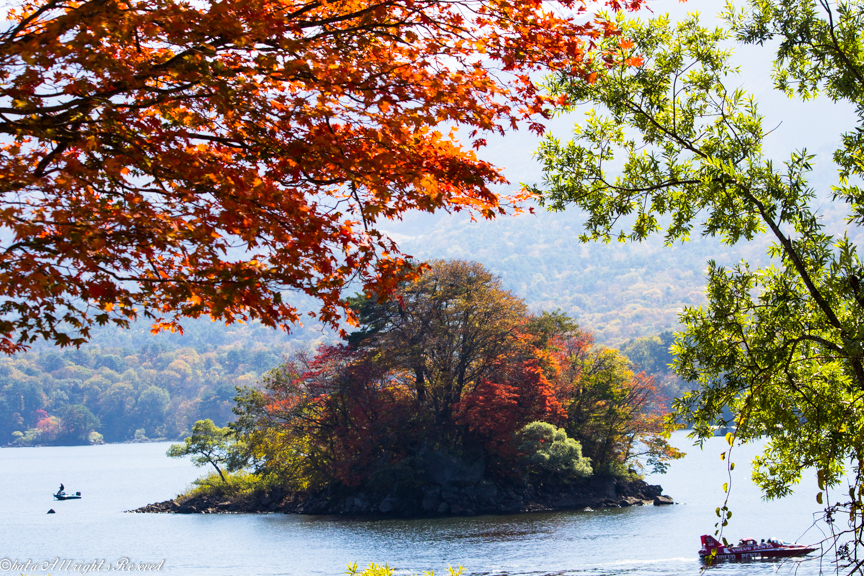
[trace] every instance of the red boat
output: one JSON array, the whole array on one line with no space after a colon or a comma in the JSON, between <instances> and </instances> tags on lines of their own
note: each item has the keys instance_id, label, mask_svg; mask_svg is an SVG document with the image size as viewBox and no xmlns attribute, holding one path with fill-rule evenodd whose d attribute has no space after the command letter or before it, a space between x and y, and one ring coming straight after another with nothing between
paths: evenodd
<instances>
[{"instance_id":1,"label":"red boat","mask_svg":"<svg viewBox=\"0 0 864 576\"><path fill-rule=\"evenodd\" d=\"M819 548L806 546L795 543L787 543L775 538L771 538L759 542L751 538L742 538L736 546L726 546L709 535L701 535L702 547L699 551L700 559L708 562L719 561L731 561L769 559L785 558L803 556L817 550Z\"/></svg>"}]
</instances>

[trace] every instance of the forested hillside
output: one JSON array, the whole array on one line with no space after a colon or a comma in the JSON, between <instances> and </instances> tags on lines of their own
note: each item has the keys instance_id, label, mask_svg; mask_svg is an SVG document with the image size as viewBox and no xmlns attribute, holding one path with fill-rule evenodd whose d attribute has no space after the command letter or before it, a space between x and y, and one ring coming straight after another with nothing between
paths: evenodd
<instances>
[{"instance_id":1,"label":"forested hillside","mask_svg":"<svg viewBox=\"0 0 864 576\"><path fill-rule=\"evenodd\" d=\"M0 359L0 444L77 444L104 440L112 442L152 438L177 438L185 435L197 419L209 418L222 425L231 418L235 386L254 384L263 373L277 365L282 359L281 347L235 343L200 351L193 347L173 348L158 342L135 350L95 346L63 351L45 350Z\"/></svg>"},{"instance_id":2,"label":"forested hillside","mask_svg":"<svg viewBox=\"0 0 864 576\"><path fill-rule=\"evenodd\" d=\"M679 314L684 307L703 303L708 261L713 259L723 266L731 266L745 260L753 266L768 264L767 249L772 239L762 234L748 242L726 247L719 238L695 236L688 242L666 246L662 237L656 236L642 243L581 243L579 239L585 215L577 210L554 213L535 207L534 212L500 217L492 221L473 221L462 215L415 215L390 225L389 229L405 251L418 259L464 259L478 261L502 279L504 287L525 300L534 311L561 310L576 318L582 327L593 332L598 343L617 348L631 339L677 329ZM836 231L844 228L843 206L830 202L830 183L836 176L836 168L826 153L814 159L813 185L822 201L816 203L826 231ZM854 230L852 241L860 241L860 234ZM622 220L621 227L626 229L627 222Z\"/></svg>"}]
</instances>

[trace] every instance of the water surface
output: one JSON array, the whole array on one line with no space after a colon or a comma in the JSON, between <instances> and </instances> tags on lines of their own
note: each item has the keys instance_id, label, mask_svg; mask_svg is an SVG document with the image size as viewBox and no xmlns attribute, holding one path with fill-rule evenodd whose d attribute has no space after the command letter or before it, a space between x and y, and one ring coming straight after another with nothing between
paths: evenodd
<instances>
[{"instance_id":1,"label":"water surface","mask_svg":"<svg viewBox=\"0 0 864 576\"><path fill-rule=\"evenodd\" d=\"M680 503L672 507L649 506L590 512L583 511L418 520L367 520L275 514L259 515L186 515L128 514L123 511L175 496L202 472L187 461L164 457L168 444L126 444L80 447L8 448L0 450L0 558L20 562L68 561L66 570L11 570L8 562L0 563L0 574L81 574L85 563L102 562L102 574L126 557L130 564L164 562L160 573L205 576L342 574L348 563L386 562L402 573L432 570L441 576L449 565L462 565L468 575L636 575L699 574L699 534L714 532L715 508L722 505L726 471L718 455L727 447L723 438L714 439L700 452L680 432L674 442L688 452L686 459L673 463L667 475L647 478ZM813 542L820 534L806 531L817 508L815 475L810 474L795 495L780 501L764 502L749 479L748 463L756 452L756 448L736 448L730 505L734 515L725 533L730 540L747 536ZM783 565L757 562L746 564L729 564L710 570L716 576L819 573L816 561ZM50 496L61 483L85 496L81 501L54 502ZM50 507L58 513L46 515Z\"/></svg>"}]
</instances>

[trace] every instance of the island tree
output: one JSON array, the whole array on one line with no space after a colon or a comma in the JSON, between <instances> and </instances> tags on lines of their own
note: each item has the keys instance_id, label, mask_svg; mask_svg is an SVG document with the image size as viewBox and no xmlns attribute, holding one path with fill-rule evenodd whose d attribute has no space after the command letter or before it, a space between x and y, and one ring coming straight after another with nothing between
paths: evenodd
<instances>
[{"instance_id":1,"label":"island tree","mask_svg":"<svg viewBox=\"0 0 864 576\"><path fill-rule=\"evenodd\" d=\"M519 444L519 450L522 462L526 465L527 473L544 474L548 473L570 475L581 477L591 476L592 470L587 458L583 458L580 443L568 437L566 431L545 422L532 422L520 430L516 437Z\"/></svg>"},{"instance_id":2,"label":"island tree","mask_svg":"<svg viewBox=\"0 0 864 576\"><path fill-rule=\"evenodd\" d=\"M361 296L352 301L357 309L361 329L351 334L349 341L360 348L380 351L388 356L387 362L404 367L410 371L411 387L417 402L428 410L438 425L446 427L451 423L454 406L483 380L500 371L502 366L524 351L524 331L527 308L524 302L501 287L501 281L476 262L452 261L436 261L422 278L405 286L394 299L383 300Z\"/></svg>"},{"instance_id":3,"label":"island tree","mask_svg":"<svg viewBox=\"0 0 864 576\"><path fill-rule=\"evenodd\" d=\"M226 480L223 470L232 471L243 468L246 463L246 450L242 444L238 444L231 429L227 426L222 428L215 425L211 419L196 421L192 428L192 434L184 440L183 444L172 444L167 452L168 457L179 458L190 456L193 463L198 466L212 465L224 484Z\"/></svg>"},{"instance_id":4,"label":"island tree","mask_svg":"<svg viewBox=\"0 0 864 576\"><path fill-rule=\"evenodd\" d=\"M555 355L560 368L554 386L561 401L566 415L564 428L569 435L580 442L585 453L591 456L595 471L621 476L632 470L641 470L647 467L654 473L663 473L668 469L668 461L683 457L683 453L670 445L664 418L668 412L668 397L660 393L654 378L642 372L635 373L629 359L616 350L596 346L591 334L582 332L570 335L559 343Z\"/></svg>"},{"instance_id":5,"label":"island tree","mask_svg":"<svg viewBox=\"0 0 864 576\"><path fill-rule=\"evenodd\" d=\"M818 3L810 0L764 0L725 12L726 26L708 30L693 16L674 26L664 16L646 21L617 19L625 39L600 40L609 62L596 61L594 83L564 73L548 78L550 94L594 106L568 143L547 137L538 152L545 171L544 186L534 188L549 209L560 210L572 205L588 211L582 239L637 241L660 232L670 244L696 233L718 237L727 245L749 241L762 232L773 236L769 266L757 267L744 262L729 268L708 262L707 305L687 308L680 317L685 328L674 344L676 373L700 388L676 402L677 418L693 425L696 437L706 439L717 426L735 428L729 443L768 439L754 466L753 478L769 498L788 494L806 469L817 469L820 490L840 484L851 460L851 486L829 502L821 491L815 498L825 509L840 564L851 571L861 569L864 453L864 352L862 266L854 240L864 217L861 188L864 111L864 6L857 2ZM859 121L846 132L833 157L839 168L837 183L829 190L816 191L806 182L813 158L806 150L790 151L787 162L775 164L762 151L769 134L755 100L740 87L728 42L734 39L747 43L777 45L774 84L789 95L808 99L821 92L831 100L855 103ZM825 200L847 205L848 220L827 228L817 208ZM724 505L718 527L725 526L728 514ZM615 62L630 62L639 65L616 69Z\"/></svg>"},{"instance_id":6,"label":"island tree","mask_svg":"<svg viewBox=\"0 0 864 576\"><path fill-rule=\"evenodd\" d=\"M13 353L42 337L63 345L84 343L94 323L124 325L141 316L152 321L155 329L180 329L179 318L206 315L226 322L249 319L286 328L298 321L300 311L282 297L285 291L302 292L320 301L319 319L336 327L347 310L340 293L348 283L385 294L418 272L377 225L411 210L466 210L486 218L503 212L506 204L491 188L506 181L498 169L475 155L488 133L500 133L523 122L538 132L548 99L532 82L536 70L565 69L579 75L597 37L615 32L611 26L585 17L583 0L531 1L489 0L379 0L375 1L233 0L195 2L23 0L10 7L0 37L0 229L0 352ZM615 9L637 7L641 0L607 1Z\"/></svg>"}]
</instances>

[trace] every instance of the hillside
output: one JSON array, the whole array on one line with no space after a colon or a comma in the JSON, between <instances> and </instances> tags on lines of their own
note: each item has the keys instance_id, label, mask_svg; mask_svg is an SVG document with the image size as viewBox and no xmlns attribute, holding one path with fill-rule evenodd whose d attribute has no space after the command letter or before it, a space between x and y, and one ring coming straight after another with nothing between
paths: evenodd
<instances>
[{"instance_id":1,"label":"hillside","mask_svg":"<svg viewBox=\"0 0 864 576\"><path fill-rule=\"evenodd\" d=\"M235 386L254 384L264 372L279 364L283 347L245 346L236 343L200 352L192 347L172 348L157 343L135 350L94 346L63 351L45 350L0 360L0 445L76 444L106 440L112 442L161 438L180 438L187 434L195 420L209 418L222 425L231 419Z\"/></svg>"},{"instance_id":2,"label":"hillside","mask_svg":"<svg viewBox=\"0 0 864 576\"><path fill-rule=\"evenodd\" d=\"M561 309L576 318L582 326L594 331L598 342L615 347L628 339L673 329L677 324L677 315L683 306L700 304L703 300L704 274L709 258L729 266L743 258L762 262L767 239L731 250L710 239L698 239L687 244L665 247L659 238L643 244L580 244L579 239L579 214L539 212L503 218L490 222L471 222L465 217L442 218L429 227L416 226L413 236L402 231L410 231L411 224L407 222L398 228L401 246L418 259L439 258L477 260L503 279L506 288L526 300L536 311Z\"/></svg>"}]
</instances>

